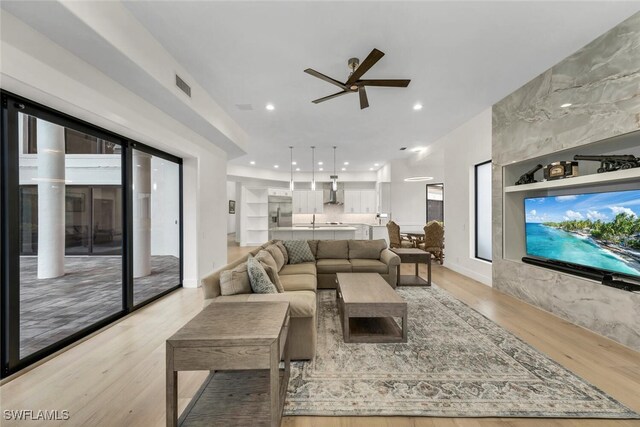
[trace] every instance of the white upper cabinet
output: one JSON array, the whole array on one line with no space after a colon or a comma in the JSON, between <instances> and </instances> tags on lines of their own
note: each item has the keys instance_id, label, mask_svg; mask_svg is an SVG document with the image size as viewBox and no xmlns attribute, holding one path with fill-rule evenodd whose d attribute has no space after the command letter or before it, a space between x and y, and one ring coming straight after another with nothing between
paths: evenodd
<instances>
[{"instance_id":1,"label":"white upper cabinet","mask_svg":"<svg viewBox=\"0 0 640 427\"><path fill-rule=\"evenodd\" d=\"M350 214L351 213L377 213L376 202L376 195L375 190L344 190L344 213Z\"/></svg>"},{"instance_id":2,"label":"white upper cabinet","mask_svg":"<svg viewBox=\"0 0 640 427\"><path fill-rule=\"evenodd\" d=\"M318 214L323 212L323 191L297 190L293 192L293 214Z\"/></svg>"}]
</instances>

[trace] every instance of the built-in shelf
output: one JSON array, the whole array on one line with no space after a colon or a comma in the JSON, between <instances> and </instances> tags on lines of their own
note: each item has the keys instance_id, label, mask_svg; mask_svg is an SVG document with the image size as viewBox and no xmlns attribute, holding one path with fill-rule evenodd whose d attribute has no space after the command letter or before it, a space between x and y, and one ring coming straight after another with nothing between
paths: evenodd
<instances>
[{"instance_id":1,"label":"built-in shelf","mask_svg":"<svg viewBox=\"0 0 640 427\"><path fill-rule=\"evenodd\" d=\"M242 208L240 212L240 242L241 246L254 246L256 242L262 244L268 240L268 190L265 188L255 188L242 186L241 198Z\"/></svg>"},{"instance_id":2,"label":"built-in shelf","mask_svg":"<svg viewBox=\"0 0 640 427\"><path fill-rule=\"evenodd\" d=\"M640 179L640 168L632 168L634 169L621 170L610 172L599 173L569 178L539 182L530 184L516 185L505 187L503 192L507 193L522 192L535 190L556 189L571 187L577 187L588 186L626 181L636 179Z\"/></svg>"}]
</instances>

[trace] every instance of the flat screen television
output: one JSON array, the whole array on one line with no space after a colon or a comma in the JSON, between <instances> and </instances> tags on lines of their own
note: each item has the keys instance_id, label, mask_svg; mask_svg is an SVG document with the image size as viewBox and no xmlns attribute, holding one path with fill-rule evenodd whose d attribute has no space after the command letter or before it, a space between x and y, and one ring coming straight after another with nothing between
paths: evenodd
<instances>
[{"instance_id":1,"label":"flat screen television","mask_svg":"<svg viewBox=\"0 0 640 427\"><path fill-rule=\"evenodd\" d=\"M526 250L528 256L548 261L586 267L607 273L620 274L640 278L640 190L629 190L529 198L525 198L524 203L525 210Z\"/></svg>"}]
</instances>

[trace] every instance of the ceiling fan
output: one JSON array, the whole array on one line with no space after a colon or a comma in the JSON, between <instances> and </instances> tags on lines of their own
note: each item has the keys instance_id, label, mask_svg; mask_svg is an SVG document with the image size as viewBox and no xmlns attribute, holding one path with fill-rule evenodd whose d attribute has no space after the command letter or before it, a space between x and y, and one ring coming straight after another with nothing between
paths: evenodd
<instances>
[{"instance_id":1,"label":"ceiling fan","mask_svg":"<svg viewBox=\"0 0 640 427\"><path fill-rule=\"evenodd\" d=\"M316 104L347 94L357 92L359 95L361 109L369 107L365 86L390 87L408 87L410 80L403 79L389 79L367 80L359 80L363 75L385 55L379 50L374 48L361 64L358 58L352 58L348 60L348 67L352 70L346 82L342 83L319 72L309 68L303 71L304 72L340 87L343 90L337 93L311 101Z\"/></svg>"}]
</instances>

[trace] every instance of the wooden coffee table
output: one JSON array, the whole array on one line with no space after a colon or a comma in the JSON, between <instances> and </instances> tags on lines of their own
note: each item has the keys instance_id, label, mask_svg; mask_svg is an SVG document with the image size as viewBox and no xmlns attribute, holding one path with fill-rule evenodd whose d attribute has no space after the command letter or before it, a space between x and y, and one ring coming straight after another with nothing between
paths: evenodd
<instances>
[{"instance_id":1,"label":"wooden coffee table","mask_svg":"<svg viewBox=\"0 0 640 427\"><path fill-rule=\"evenodd\" d=\"M180 426L239 425L266 426L279 426L290 372L290 361L287 343L290 313L288 302L227 302L223 303L212 303L166 341L166 426L177 426L177 371L209 370L210 375L180 417ZM278 367L284 354L284 370Z\"/></svg>"},{"instance_id":2,"label":"wooden coffee table","mask_svg":"<svg viewBox=\"0 0 640 427\"><path fill-rule=\"evenodd\" d=\"M398 285L411 286L431 286L431 253L417 248L391 248L390 250L399 256L401 260L401 263L415 263L415 275L400 275L400 264L397 268ZM418 269L419 263L423 263L427 264L428 278L426 281L418 276Z\"/></svg>"},{"instance_id":3,"label":"wooden coffee table","mask_svg":"<svg viewBox=\"0 0 640 427\"><path fill-rule=\"evenodd\" d=\"M343 331L343 335L345 343L388 343L407 342L407 304L385 280L377 273L337 273L337 289L336 293ZM393 317L402 318L402 327L400 328Z\"/></svg>"}]
</instances>

